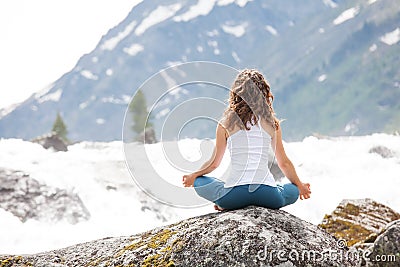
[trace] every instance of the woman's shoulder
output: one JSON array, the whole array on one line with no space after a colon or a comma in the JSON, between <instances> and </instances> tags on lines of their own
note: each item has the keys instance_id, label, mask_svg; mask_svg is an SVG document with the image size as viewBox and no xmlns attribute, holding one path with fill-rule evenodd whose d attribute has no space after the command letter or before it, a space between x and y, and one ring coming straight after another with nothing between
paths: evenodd
<instances>
[{"instance_id":1,"label":"woman's shoulder","mask_svg":"<svg viewBox=\"0 0 400 267\"><path fill-rule=\"evenodd\" d=\"M230 129L226 120L222 119L218 122L217 128L217 132L220 131L225 133L225 137L227 138L231 136L241 130L240 129L240 128L234 125L232 129Z\"/></svg>"},{"instance_id":2,"label":"woman's shoulder","mask_svg":"<svg viewBox=\"0 0 400 267\"><path fill-rule=\"evenodd\" d=\"M263 119L260 119L260 125L265 132L266 132L272 137L274 136L277 130L278 129L276 129L271 125L272 124Z\"/></svg>"}]
</instances>

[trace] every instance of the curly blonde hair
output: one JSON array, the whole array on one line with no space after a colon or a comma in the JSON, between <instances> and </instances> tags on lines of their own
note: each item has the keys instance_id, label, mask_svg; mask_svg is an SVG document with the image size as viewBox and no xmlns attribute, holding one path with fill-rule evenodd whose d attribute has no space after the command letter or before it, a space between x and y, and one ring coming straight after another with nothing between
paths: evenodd
<instances>
[{"instance_id":1,"label":"curly blonde hair","mask_svg":"<svg viewBox=\"0 0 400 267\"><path fill-rule=\"evenodd\" d=\"M252 125L257 124L259 119L263 119L269 123L276 131L279 127L279 120L275 117L275 113L272 106L273 96L270 90L270 86L261 73L253 69L245 69L238 74L231 88L228 101L230 103L224 112L224 125L229 131L238 126L241 130L249 130L248 122Z\"/></svg>"}]
</instances>

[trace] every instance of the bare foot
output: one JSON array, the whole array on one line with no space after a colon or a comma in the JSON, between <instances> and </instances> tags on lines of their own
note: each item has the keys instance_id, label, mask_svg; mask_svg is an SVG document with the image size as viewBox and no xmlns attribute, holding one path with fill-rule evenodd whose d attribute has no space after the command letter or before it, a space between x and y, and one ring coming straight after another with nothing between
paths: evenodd
<instances>
[{"instance_id":1,"label":"bare foot","mask_svg":"<svg viewBox=\"0 0 400 267\"><path fill-rule=\"evenodd\" d=\"M219 211L223 211L226 209L219 207L219 206L215 204L214 207L215 210Z\"/></svg>"}]
</instances>

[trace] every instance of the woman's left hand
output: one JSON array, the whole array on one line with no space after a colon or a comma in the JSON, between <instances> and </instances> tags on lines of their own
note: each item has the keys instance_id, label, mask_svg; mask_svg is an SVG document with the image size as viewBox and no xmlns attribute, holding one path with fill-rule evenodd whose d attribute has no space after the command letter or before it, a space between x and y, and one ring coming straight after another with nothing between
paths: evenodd
<instances>
[{"instance_id":1,"label":"woman's left hand","mask_svg":"<svg viewBox=\"0 0 400 267\"><path fill-rule=\"evenodd\" d=\"M299 187L298 185L299 193L299 195L301 200L308 199L310 198L311 191L310 188L310 184L308 183L301 183Z\"/></svg>"},{"instance_id":2,"label":"woman's left hand","mask_svg":"<svg viewBox=\"0 0 400 267\"><path fill-rule=\"evenodd\" d=\"M193 187L194 180L198 177L196 175L192 173L192 174L183 175L182 181L185 188L186 187Z\"/></svg>"}]
</instances>

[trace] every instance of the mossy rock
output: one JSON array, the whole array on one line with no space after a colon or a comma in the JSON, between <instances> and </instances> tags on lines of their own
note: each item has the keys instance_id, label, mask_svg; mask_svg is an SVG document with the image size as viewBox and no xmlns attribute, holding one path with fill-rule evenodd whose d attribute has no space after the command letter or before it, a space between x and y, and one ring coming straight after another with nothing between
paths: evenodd
<instances>
[{"instance_id":1,"label":"mossy rock","mask_svg":"<svg viewBox=\"0 0 400 267\"><path fill-rule=\"evenodd\" d=\"M266 257L265 253L272 249L288 253L295 250L300 254L304 251L312 251L321 253L334 250L341 250L344 254L347 248L338 248L336 239L315 225L302 220L282 210L274 210L258 207L248 207L243 209L209 214L184 220L180 222L128 237L106 238L76 245L63 249L31 255L26 255L13 262L13 267L23 267L25 262L31 262L33 266L91 266L106 267L161 266L165 267L178 266L283 266L354 266L358 264L357 260L350 259L328 258L321 263L311 259L294 258L283 260L276 256ZM3 267L8 267L8 258L16 256L0 257L0 261L4 262Z\"/></svg>"},{"instance_id":2,"label":"mossy rock","mask_svg":"<svg viewBox=\"0 0 400 267\"><path fill-rule=\"evenodd\" d=\"M348 246L368 242L374 242L377 236L381 233L388 223L395 220L400 219L400 214L386 206L370 199L362 199L358 200L343 200L333 212L329 215L325 215L323 221L319 226L337 238L346 240Z\"/></svg>"}]
</instances>

